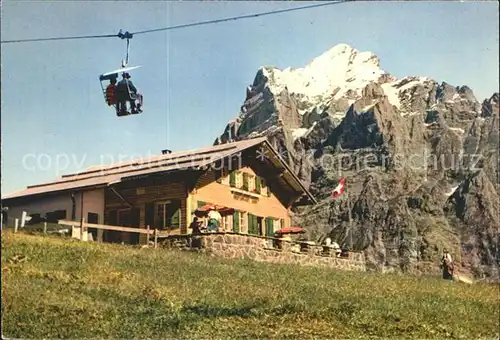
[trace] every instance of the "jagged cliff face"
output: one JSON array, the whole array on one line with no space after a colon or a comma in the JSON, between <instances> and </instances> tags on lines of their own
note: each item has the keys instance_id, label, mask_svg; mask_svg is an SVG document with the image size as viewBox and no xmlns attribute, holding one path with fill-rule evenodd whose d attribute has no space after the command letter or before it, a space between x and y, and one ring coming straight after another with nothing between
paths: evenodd
<instances>
[{"instance_id":1,"label":"jagged cliff face","mask_svg":"<svg viewBox=\"0 0 500 340\"><path fill-rule=\"evenodd\" d=\"M437 265L442 248L450 249L460 269L480 277L498 277L499 207L499 93L480 103L468 86L457 87L423 77L407 77L398 79L381 69L379 59L371 52L360 52L342 43L315 59L304 68L280 70L266 66L259 70L252 85L247 88L247 97L237 118L228 124L223 134L215 140L215 144L264 135L268 137L303 182L320 201L318 205L297 210L295 222L308 229L310 238L318 242L327 236L358 250L363 250L372 267L381 270L438 271ZM347 177L347 192L337 200L330 199L330 193L342 176Z\"/></svg>"}]
</instances>

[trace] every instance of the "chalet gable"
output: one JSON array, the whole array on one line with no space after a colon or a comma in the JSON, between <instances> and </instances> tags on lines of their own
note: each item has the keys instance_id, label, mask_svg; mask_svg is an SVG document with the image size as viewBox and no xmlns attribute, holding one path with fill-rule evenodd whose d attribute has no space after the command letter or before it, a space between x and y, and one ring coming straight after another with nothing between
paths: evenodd
<instances>
[{"instance_id":1,"label":"chalet gable","mask_svg":"<svg viewBox=\"0 0 500 340\"><path fill-rule=\"evenodd\" d=\"M265 139L260 143L252 147L239 152L217 160L203 168L204 174L201 180L192 184L191 189L202 186L214 181L228 185L235 194L239 193L240 195L257 198L260 194L269 195L274 194L281 202L284 206L289 207L293 205L300 205L316 203L315 199L288 166L287 164Z\"/></svg>"}]
</instances>

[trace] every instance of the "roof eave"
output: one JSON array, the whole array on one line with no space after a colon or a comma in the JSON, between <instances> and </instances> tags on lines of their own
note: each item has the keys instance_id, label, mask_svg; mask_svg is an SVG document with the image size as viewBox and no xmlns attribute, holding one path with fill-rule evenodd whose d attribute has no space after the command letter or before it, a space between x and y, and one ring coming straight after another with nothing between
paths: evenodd
<instances>
[{"instance_id":1,"label":"roof eave","mask_svg":"<svg viewBox=\"0 0 500 340\"><path fill-rule=\"evenodd\" d=\"M68 192L81 190L96 189L104 188L108 185L106 184L99 184L97 185L91 185L72 188L49 191L47 191L38 193L9 197L1 198L2 205L6 203L18 200L43 196L58 194Z\"/></svg>"},{"instance_id":2,"label":"roof eave","mask_svg":"<svg viewBox=\"0 0 500 340\"><path fill-rule=\"evenodd\" d=\"M266 144L266 145L273 153L275 156L282 164L286 170L297 184L299 185L302 190L304 194L306 194L313 204L317 204L318 203L316 199L310 192L303 184L297 176L291 169L287 163L286 162L273 147L270 142L267 139L262 142Z\"/></svg>"}]
</instances>

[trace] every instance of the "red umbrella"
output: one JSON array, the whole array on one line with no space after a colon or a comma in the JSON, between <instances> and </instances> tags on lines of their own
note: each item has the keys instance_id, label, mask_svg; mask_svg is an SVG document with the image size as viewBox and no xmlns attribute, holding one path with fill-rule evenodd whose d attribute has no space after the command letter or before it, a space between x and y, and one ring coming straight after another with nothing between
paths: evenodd
<instances>
[{"instance_id":1,"label":"red umbrella","mask_svg":"<svg viewBox=\"0 0 500 340\"><path fill-rule=\"evenodd\" d=\"M230 214L234 213L234 209L226 207L221 205L213 204L207 204L203 206L198 208L195 212L196 215L205 216L211 208L215 208L215 210L219 212L222 215Z\"/></svg>"},{"instance_id":2,"label":"red umbrella","mask_svg":"<svg viewBox=\"0 0 500 340\"><path fill-rule=\"evenodd\" d=\"M289 227L283 228L276 232L279 234L296 233L304 233L307 231L303 228L298 226L292 226L294 227Z\"/></svg>"}]
</instances>

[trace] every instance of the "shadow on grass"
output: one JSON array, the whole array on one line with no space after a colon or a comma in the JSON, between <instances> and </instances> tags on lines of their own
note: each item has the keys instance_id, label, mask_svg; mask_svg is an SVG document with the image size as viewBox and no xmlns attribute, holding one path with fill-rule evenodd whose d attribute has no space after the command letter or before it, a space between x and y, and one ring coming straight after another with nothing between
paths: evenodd
<instances>
[{"instance_id":1,"label":"shadow on grass","mask_svg":"<svg viewBox=\"0 0 500 340\"><path fill-rule=\"evenodd\" d=\"M194 314L199 317L206 318L229 317L241 317L245 318L258 316L260 313L258 309L260 306L260 304L254 304L246 306L238 307L232 307L212 306L205 304L197 304L190 306L184 306L181 311L181 313Z\"/></svg>"},{"instance_id":2,"label":"shadow on grass","mask_svg":"<svg viewBox=\"0 0 500 340\"><path fill-rule=\"evenodd\" d=\"M254 317L258 317L264 315L271 315L280 316L288 314L293 314L300 313L303 311L301 307L297 305L289 303L271 308L265 307L263 303L256 302L245 306L236 306L232 307L214 306L202 303L188 306L184 306L181 310L181 313L191 314L201 318L233 317L249 318Z\"/></svg>"}]
</instances>

